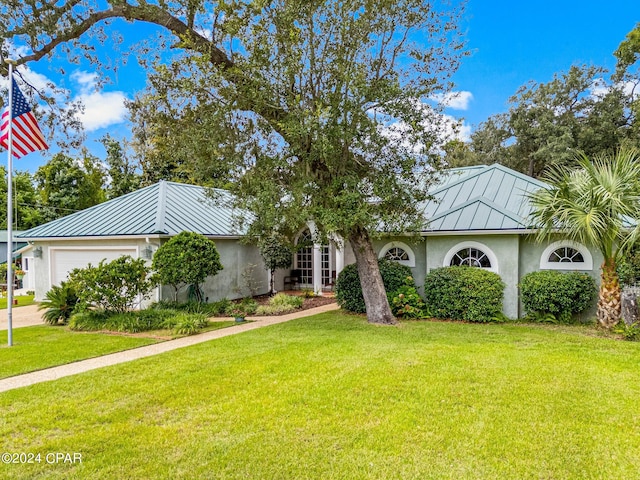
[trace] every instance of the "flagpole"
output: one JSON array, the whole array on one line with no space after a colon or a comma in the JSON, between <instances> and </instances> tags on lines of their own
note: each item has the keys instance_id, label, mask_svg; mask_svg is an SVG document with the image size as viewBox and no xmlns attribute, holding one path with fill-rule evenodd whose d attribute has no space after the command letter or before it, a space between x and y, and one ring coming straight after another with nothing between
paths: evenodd
<instances>
[{"instance_id":1,"label":"flagpole","mask_svg":"<svg viewBox=\"0 0 640 480\"><path fill-rule=\"evenodd\" d=\"M9 348L13 345L12 324L13 288L13 230L12 225L13 221L12 186L13 154L12 150L13 148L12 128L13 120L12 116L13 100L13 72L14 60L7 59L5 60L9 67L9 112L8 135L8 173L7 196L7 318L8 344Z\"/></svg>"}]
</instances>

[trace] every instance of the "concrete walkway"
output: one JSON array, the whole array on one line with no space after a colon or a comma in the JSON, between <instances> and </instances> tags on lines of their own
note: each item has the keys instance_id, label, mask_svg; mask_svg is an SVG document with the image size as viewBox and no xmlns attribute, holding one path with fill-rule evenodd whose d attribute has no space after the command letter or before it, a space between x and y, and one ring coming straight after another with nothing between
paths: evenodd
<instances>
[{"instance_id":1,"label":"concrete walkway","mask_svg":"<svg viewBox=\"0 0 640 480\"><path fill-rule=\"evenodd\" d=\"M0 380L0 392L6 391L46 381L50 381L96 369L126 362L159 354L173 350L240 333L284 322L325 312L339 309L338 305L334 303L290 314L271 317L252 317L253 322L233 326L196 335L181 338L89 359L8 378Z\"/></svg>"},{"instance_id":2,"label":"concrete walkway","mask_svg":"<svg viewBox=\"0 0 640 480\"><path fill-rule=\"evenodd\" d=\"M12 328L17 328L38 325L44 325L42 318L42 312L38 310L38 304L16 307L14 306L12 310ZM8 330L7 319L7 309L2 309L0 312L0 330Z\"/></svg>"}]
</instances>

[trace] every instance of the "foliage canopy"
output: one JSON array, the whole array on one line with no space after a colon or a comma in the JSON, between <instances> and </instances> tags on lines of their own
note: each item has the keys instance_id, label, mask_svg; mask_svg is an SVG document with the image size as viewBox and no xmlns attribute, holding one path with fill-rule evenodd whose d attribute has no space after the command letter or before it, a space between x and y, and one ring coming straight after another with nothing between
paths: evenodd
<instances>
[{"instance_id":1,"label":"foliage canopy","mask_svg":"<svg viewBox=\"0 0 640 480\"><path fill-rule=\"evenodd\" d=\"M322 234L337 233L352 245L361 274L370 321L393 323L369 235L380 230L405 232L418 229L424 223L419 206L438 166L438 142L449 125L436 106L450 88L449 78L465 54L456 23L461 9L419 0L277 0L265 1L227 0L216 3L189 0L138 2L122 0L79 2L67 0L53 4L19 4L5 0L0 38L25 43L31 51L17 63L41 60L57 51L75 56L83 55L104 66L104 48L94 49L89 34L106 40L105 24L114 19L145 22L159 27L162 35L146 40L142 61L148 70L148 90L134 101L138 145L150 156L177 156L177 168L187 164L185 174L216 182L229 180L241 206L255 213L249 232L258 233L313 221Z\"/></svg>"}]
</instances>

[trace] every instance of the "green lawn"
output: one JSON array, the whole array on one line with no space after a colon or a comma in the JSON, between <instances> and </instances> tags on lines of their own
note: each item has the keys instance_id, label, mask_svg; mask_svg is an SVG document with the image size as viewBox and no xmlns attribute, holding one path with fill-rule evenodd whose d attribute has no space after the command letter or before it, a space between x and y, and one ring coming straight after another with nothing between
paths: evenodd
<instances>
[{"instance_id":1,"label":"green lawn","mask_svg":"<svg viewBox=\"0 0 640 480\"><path fill-rule=\"evenodd\" d=\"M155 343L161 340L152 337L178 338L185 335L175 335L171 330L160 330L145 332L150 338L136 337L115 334L97 333L73 332L62 326L53 326L44 325L17 329L13 331L14 346L7 348L7 331L0 332L0 378L3 378L99 356ZM226 322L211 322L202 332L210 331L235 325L233 321Z\"/></svg>"},{"instance_id":2,"label":"green lawn","mask_svg":"<svg viewBox=\"0 0 640 480\"><path fill-rule=\"evenodd\" d=\"M9 348L7 344L7 331L0 331L0 379L15 375L85 359L150 344L158 342L153 339L94 333L84 333L72 332L61 326L54 326L43 325L13 329L13 346Z\"/></svg>"},{"instance_id":3,"label":"green lawn","mask_svg":"<svg viewBox=\"0 0 640 480\"><path fill-rule=\"evenodd\" d=\"M0 452L42 453L42 463L29 465L0 465L1 478L201 479L212 478L297 479L301 478L334 479L424 479L433 478L470 479L640 479L640 345L585 335L585 329L552 329L515 324L482 325L436 322L410 322L397 327L373 327L358 317L332 312L241 334L133 362L0 394ZM82 464L45 464L44 454L51 452L81 453Z\"/></svg>"},{"instance_id":4,"label":"green lawn","mask_svg":"<svg viewBox=\"0 0 640 480\"><path fill-rule=\"evenodd\" d=\"M18 305L14 305L14 308L35 304L34 295L25 295L21 296L17 296L13 298L18 300ZM4 297L0 297L0 309L7 309L7 300L6 296Z\"/></svg>"}]
</instances>

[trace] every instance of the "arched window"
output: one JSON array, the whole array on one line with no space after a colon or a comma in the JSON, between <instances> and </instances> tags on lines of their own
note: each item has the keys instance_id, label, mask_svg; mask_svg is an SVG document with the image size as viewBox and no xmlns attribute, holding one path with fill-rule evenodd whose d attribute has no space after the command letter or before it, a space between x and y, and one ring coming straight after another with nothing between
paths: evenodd
<instances>
[{"instance_id":1,"label":"arched window","mask_svg":"<svg viewBox=\"0 0 640 480\"><path fill-rule=\"evenodd\" d=\"M593 270L593 262L592 257L588 249L583 245L576 242L566 241L559 241L553 243L546 248L541 256L540 265L540 269L567 270Z\"/></svg>"},{"instance_id":2,"label":"arched window","mask_svg":"<svg viewBox=\"0 0 640 480\"><path fill-rule=\"evenodd\" d=\"M443 266L467 266L483 268L498 273L498 263L497 258L493 252L485 245L478 242L469 241L460 243L449 250L445 256Z\"/></svg>"},{"instance_id":3,"label":"arched window","mask_svg":"<svg viewBox=\"0 0 640 480\"><path fill-rule=\"evenodd\" d=\"M415 257L414 253L410 247L404 243L395 241L397 242L391 242L385 245L380 251L379 258L384 258L411 267L415 267Z\"/></svg>"},{"instance_id":4,"label":"arched window","mask_svg":"<svg viewBox=\"0 0 640 480\"><path fill-rule=\"evenodd\" d=\"M561 247L553 251L549 256L548 261L552 263L584 263L584 259L582 254L577 250L571 247L565 246L566 247Z\"/></svg>"},{"instance_id":5,"label":"arched window","mask_svg":"<svg viewBox=\"0 0 640 480\"><path fill-rule=\"evenodd\" d=\"M454 254L450 262L450 266L468 266L486 268L491 268L492 266L490 260L482 250L470 247L462 249Z\"/></svg>"},{"instance_id":6,"label":"arched window","mask_svg":"<svg viewBox=\"0 0 640 480\"><path fill-rule=\"evenodd\" d=\"M384 258L394 261L408 261L409 257L408 253L403 249L399 247L393 247L387 251Z\"/></svg>"}]
</instances>

